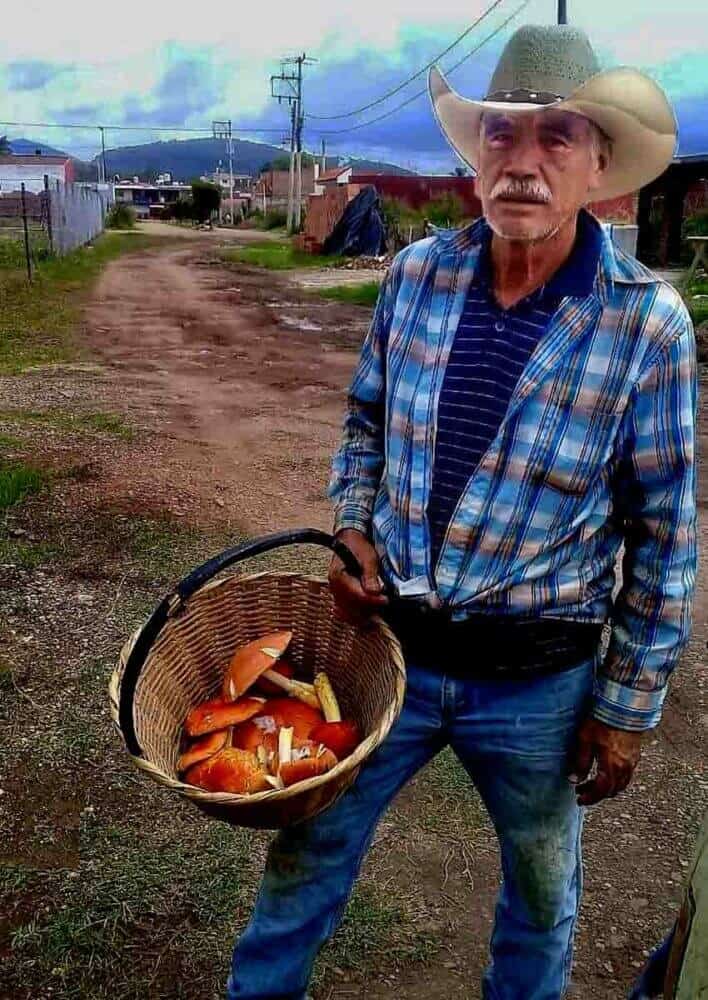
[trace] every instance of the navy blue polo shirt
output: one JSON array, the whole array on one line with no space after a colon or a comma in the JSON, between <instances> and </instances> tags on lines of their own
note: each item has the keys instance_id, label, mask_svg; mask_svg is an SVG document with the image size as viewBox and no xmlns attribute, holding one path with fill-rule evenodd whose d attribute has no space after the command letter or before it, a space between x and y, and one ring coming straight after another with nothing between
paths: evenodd
<instances>
[{"instance_id":1,"label":"navy blue polo shirt","mask_svg":"<svg viewBox=\"0 0 708 1000\"><path fill-rule=\"evenodd\" d=\"M447 364L438 407L432 488L427 511L431 531L433 566L437 561L449 523L466 485L497 433L520 375L563 298L567 296L587 296L592 290L600 255L602 235L599 223L584 211L579 214L575 245L566 261L548 281L509 309L502 309L493 295L490 248L492 232L487 228L472 282Z\"/></svg>"}]
</instances>

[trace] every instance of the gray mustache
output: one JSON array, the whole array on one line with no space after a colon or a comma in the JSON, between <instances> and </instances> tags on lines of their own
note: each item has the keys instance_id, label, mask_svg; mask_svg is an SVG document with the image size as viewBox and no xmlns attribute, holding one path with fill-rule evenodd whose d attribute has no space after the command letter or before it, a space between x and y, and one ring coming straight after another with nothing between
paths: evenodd
<instances>
[{"instance_id":1,"label":"gray mustache","mask_svg":"<svg viewBox=\"0 0 708 1000\"><path fill-rule=\"evenodd\" d=\"M545 204L549 203L552 197L551 193L545 185L537 181L516 181L508 179L502 179L496 183L490 194L491 199L534 202Z\"/></svg>"}]
</instances>

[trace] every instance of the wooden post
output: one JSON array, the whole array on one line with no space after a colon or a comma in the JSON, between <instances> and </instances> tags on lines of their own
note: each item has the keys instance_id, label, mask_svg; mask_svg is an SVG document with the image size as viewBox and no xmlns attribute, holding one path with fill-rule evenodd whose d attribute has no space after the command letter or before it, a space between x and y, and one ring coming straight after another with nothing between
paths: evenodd
<instances>
[{"instance_id":1,"label":"wooden post","mask_svg":"<svg viewBox=\"0 0 708 1000\"><path fill-rule=\"evenodd\" d=\"M49 184L49 178L46 173L44 176L44 184L45 200L47 216L47 230L50 255L54 254L53 234L51 210L51 194Z\"/></svg>"},{"instance_id":2,"label":"wooden post","mask_svg":"<svg viewBox=\"0 0 708 1000\"><path fill-rule=\"evenodd\" d=\"M23 224L25 251L28 280L31 284L32 280L32 269L30 247L27 217L25 185L23 181L21 184L21 201Z\"/></svg>"}]
</instances>

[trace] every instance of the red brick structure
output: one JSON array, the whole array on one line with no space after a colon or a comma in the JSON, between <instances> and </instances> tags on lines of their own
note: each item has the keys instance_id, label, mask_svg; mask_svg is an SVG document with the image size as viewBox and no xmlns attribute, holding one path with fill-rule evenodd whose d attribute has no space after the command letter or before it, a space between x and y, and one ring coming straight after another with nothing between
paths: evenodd
<instances>
[{"instance_id":1,"label":"red brick structure","mask_svg":"<svg viewBox=\"0 0 708 1000\"><path fill-rule=\"evenodd\" d=\"M299 241L300 246L314 253L318 252L340 218L347 204L366 186L374 186L381 198L397 200L410 209L417 210L430 201L450 194L460 199L468 220L481 216L481 204L474 191L474 179L470 177L442 176L407 176L367 173L350 173L348 183L336 183L336 177L344 172L339 168L322 175L316 182L322 186L324 192L308 197L304 232ZM590 204L589 209L602 221L629 224L635 224L637 216L638 194L631 194L618 198Z\"/></svg>"}]
</instances>

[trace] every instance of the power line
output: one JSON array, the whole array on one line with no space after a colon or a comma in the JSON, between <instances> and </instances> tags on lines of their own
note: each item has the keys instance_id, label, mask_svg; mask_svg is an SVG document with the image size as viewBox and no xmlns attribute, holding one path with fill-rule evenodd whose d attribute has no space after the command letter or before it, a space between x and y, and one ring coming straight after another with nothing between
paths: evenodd
<instances>
[{"instance_id":1,"label":"power line","mask_svg":"<svg viewBox=\"0 0 708 1000\"><path fill-rule=\"evenodd\" d=\"M427 94L427 87L414 94L405 101L381 115L368 121L353 125L343 129L332 130L312 129L317 135L339 135L344 134L379 123L397 113L423 96ZM525 1L495 29L461 59L447 70L448 73L453 72L504 29L528 4L530 0Z\"/></svg>"},{"instance_id":2,"label":"power line","mask_svg":"<svg viewBox=\"0 0 708 1000\"><path fill-rule=\"evenodd\" d=\"M459 44L504 1L502 0L495 0L492 4L461 34L444 50L414 74L400 84L377 99L356 109L342 113L330 115L323 115L309 114L304 117L309 119L330 120L340 119L354 116L369 110L383 103L391 97L397 94L412 82L424 74L434 65L448 54Z\"/></svg>"},{"instance_id":3,"label":"power line","mask_svg":"<svg viewBox=\"0 0 708 1000\"><path fill-rule=\"evenodd\" d=\"M102 125L98 123L59 123L37 122L22 122L0 121L0 127L43 128L74 129L95 130L103 128L107 131L130 132L170 132L196 134L211 134L213 127L194 128L175 126L146 126L108 125ZM279 133L282 129L266 127L262 128L250 127L242 127L234 125L232 130L236 132L261 133Z\"/></svg>"}]
</instances>

